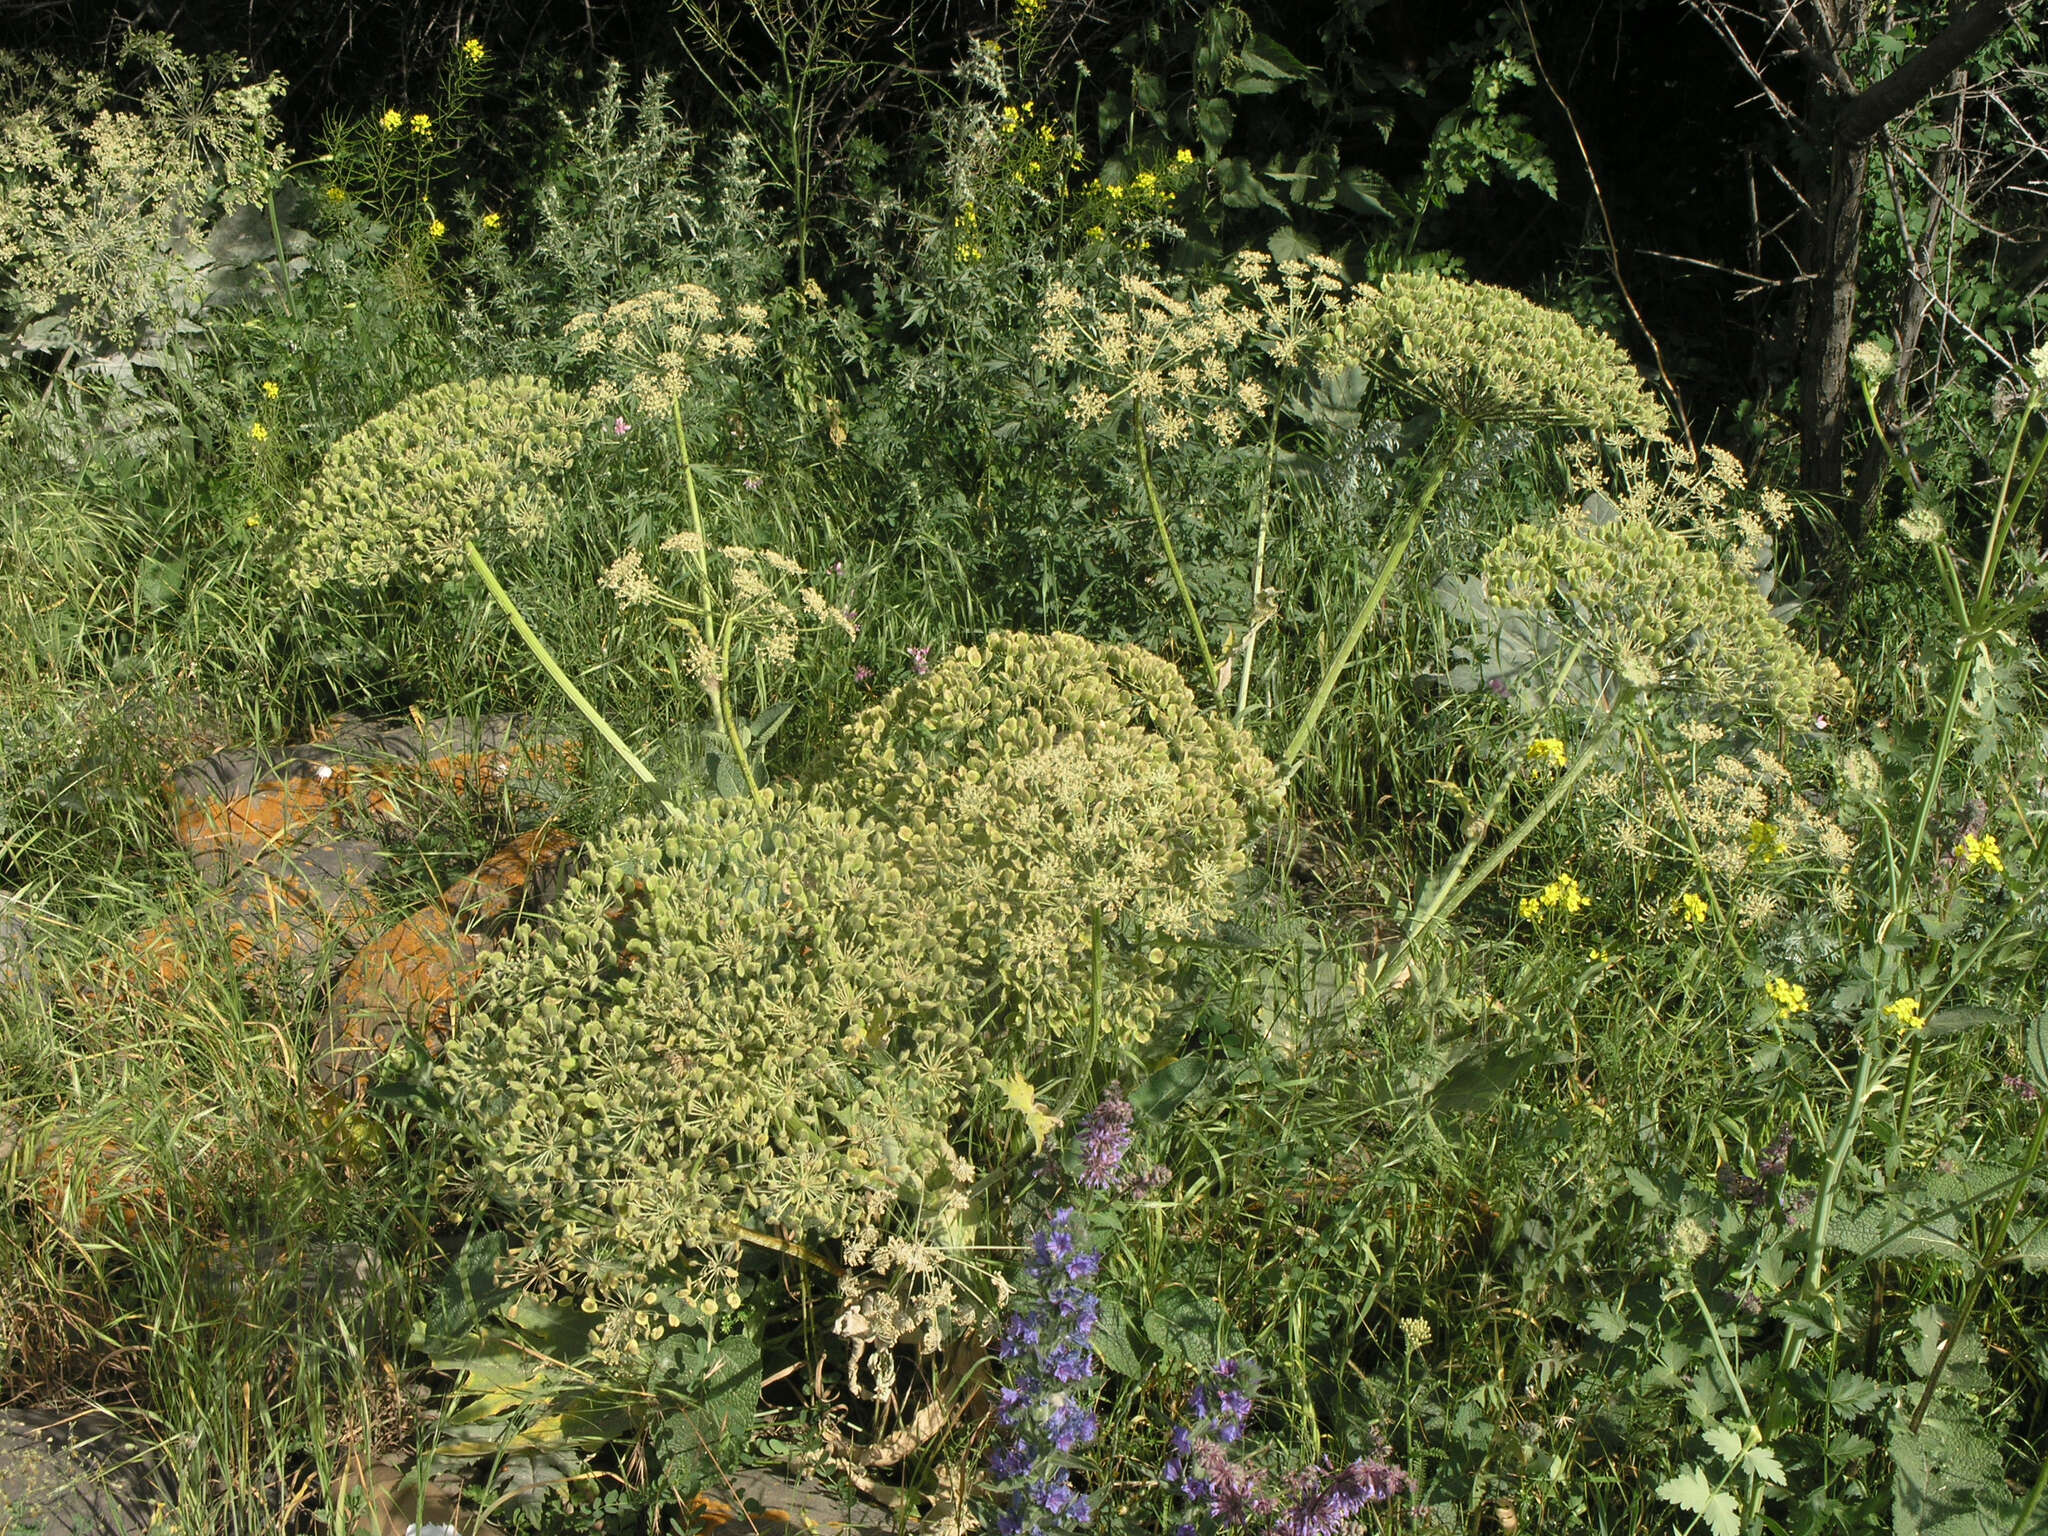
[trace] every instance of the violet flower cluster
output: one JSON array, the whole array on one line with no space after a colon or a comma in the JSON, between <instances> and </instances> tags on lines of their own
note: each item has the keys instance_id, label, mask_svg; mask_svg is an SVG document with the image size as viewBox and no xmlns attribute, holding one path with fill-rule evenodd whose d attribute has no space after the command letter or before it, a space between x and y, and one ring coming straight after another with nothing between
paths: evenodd
<instances>
[{"instance_id":1,"label":"violet flower cluster","mask_svg":"<svg viewBox=\"0 0 2048 1536\"><path fill-rule=\"evenodd\" d=\"M1073 1142L1080 1158L1079 1184L1091 1191L1126 1196L1144 1195L1156 1189L1168 1176L1165 1169L1153 1164L1125 1166L1134 1135L1134 1108L1121 1094L1120 1086L1113 1083L1100 1103L1082 1120Z\"/></svg>"},{"instance_id":2,"label":"violet flower cluster","mask_svg":"<svg viewBox=\"0 0 2048 1536\"><path fill-rule=\"evenodd\" d=\"M1093 1287L1102 1256L1086 1243L1085 1221L1072 1207L1062 1207L1030 1239L1022 1278L997 1353L1007 1366L1009 1381L1001 1390L996 1419L1007 1433L991 1461L992 1476L1009 1491L1009 1502L994 1524L1000 1536L1070 1531L1086 1526L1093 1515L1090 1499L1071 1482L1072 1458L1095 1441L1099 1427L1093 1404L1100 1384L1090 1340L1101 1305Z\"/></svg>"},{"instance_id":3,"label":"violet flower cluster","mask_svg":"<svg viewBox=\"0 0 2048 1536\"><path fill-rule=\"evenodd\" d=\"M1212 1381L1192 1393L1189 1409L1193 1424L1174 1431L1173 1452L1163 1470L1163 1480L1182 1500L1182 1516L1173 1536L1204 1536L1208 1533L1256 1532L1266 1536L1337 1536L1369 1505L1384 1503L1413 1486L1407 1474L1378 1452L1339 1467L1326 1460L1271 1478L1236 1449L1243 1443L1260 1381L1256 1361L1226 1358L1212 1368Z\"/></svg>"}]
</instances>

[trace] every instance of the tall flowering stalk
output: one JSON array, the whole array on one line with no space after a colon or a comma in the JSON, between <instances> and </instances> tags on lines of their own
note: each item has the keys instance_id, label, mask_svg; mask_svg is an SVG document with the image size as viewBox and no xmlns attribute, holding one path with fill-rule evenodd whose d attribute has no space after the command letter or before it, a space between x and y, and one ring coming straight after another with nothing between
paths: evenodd
<instances>
[{"instance_id":1,"label":"tall flowering stalk","mask_svg":"<svg viewBox=\"0 0 2048 1536\"><path fill-rule=\"evenodd\" d=\"M1076 1454L1095 1443L1099 1426L1094 1405L1101 1384L1090 1343L1101 1303L1093 1288L1102 1255L1087 1243L1086 1222L1073 1207L1062 1207L1030 1238L1021 1282L997 1352L1010 1377L1000 1394L997 1420L1007 1434L991 1461L991 1472L1009 1497L995 1524L1001 1536L1070 1531L1089 1525L1093 1513L1090 1499L1072 1483Z\"/></svg>"}]
</instances>

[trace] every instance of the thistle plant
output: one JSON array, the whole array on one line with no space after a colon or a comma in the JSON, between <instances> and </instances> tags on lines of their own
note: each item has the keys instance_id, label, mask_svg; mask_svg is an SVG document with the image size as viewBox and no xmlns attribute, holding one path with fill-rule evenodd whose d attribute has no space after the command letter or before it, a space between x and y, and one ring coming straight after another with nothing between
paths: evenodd
<instances>
[{"instance_id":1,"label":"thistle plant","mask_svg":"<svg viewBox=\"0 0 2048 1536\"><path fill-rule=\"evenodd\" d=\"M1176 668L1135 646L1103 646L1074 635L995 634L980 647L964 648L851 721L831 793L898 828L911 880L945 911L947 941L1023 1027L1017 1043L1027 1051L1054 1039L1139 1046L1164 1010L1186 946L1232 912L1254 833L1280 803L1275 771L1241 728L1201 710Z\"/></svg>"},{"instance_id":2,"label":"thistle plant","mask_svg":"<svg viewBox=\"0 0 2048 1536\"><path fill-rule=\"evenodd\" d=\"M437 386L401 403L334 442L290 516L296 534L289 579L303 593L331 584L376 585L402 575L429 581L447 580L463 563L476 573L550 677L643 783L654 777L563 670L512 600L477 545L479 539L529 545L546 531L560 507L549 482L571 466L593 413L588 402L532 376L510 376Z\"/></svg>"},{"instance_id":3,"label":"thistle plant","mask_svg":"<svg viewBox=\"0 0 2048 1536\"><path fill-rule=\"evenodd\" d=\"M272 105L285 88L281 79L249 80L247 62L227 55L201 61L179 51L161 33L135 32L123 44L117 62L145 71L145 83L125 96L101 73L71 71L0 50L0 180L9 190L0 204L0 300L18 322L51 316L33 344L68 352L100 342L127 345L144 329L166 330L198 300L185 286L192 269L181 257L187 229L243 204L264 202L280 181L287 158Z\"/></svg>"},{"instance_id":4,"label":"thistle plant","mask_svg":"<svg viewBox=\"0 0 2048 1536\"><path fill-rule=\"evenodd\" d=\"M736 1242L817 1258L813 1244L850 1240L892 1211L914 1232L945 1217L943 1194L963 1168L947 1141L980 1057L965 979L940 935L948 926L936 892L904 877L896 834L856 812L765 796L672 806L658 817L627 820L590 847L590 864L541 919L488 961L447 1049L445 1083L498 1195L533 1227L539 1273L618 1316L629 1334L639 1294L655 1276L714 1297Z\"/></svg>"},{"instance_id":5,"label":"thistle plant","mask_svg":"<svg viewBox=\"0 0 2048 1536\"><path fill-rule=\"evenodd\" d=\"M728 680L751 662L770 672L784 670L794 661L801 636L836 630L850 640L859 632L853 617L803 581L806 568L776 550L727 545L708 551L699 533L685 530L661 542L660 550L690 562L690 574L681 584L685 597L654 579L638 549L620 556L600 580L626 611L640 606L659 610L687 639L687 671L708 698L749 794L760 793L752 759L756 735L734 712Z\"/></svg>"}]
</instances>

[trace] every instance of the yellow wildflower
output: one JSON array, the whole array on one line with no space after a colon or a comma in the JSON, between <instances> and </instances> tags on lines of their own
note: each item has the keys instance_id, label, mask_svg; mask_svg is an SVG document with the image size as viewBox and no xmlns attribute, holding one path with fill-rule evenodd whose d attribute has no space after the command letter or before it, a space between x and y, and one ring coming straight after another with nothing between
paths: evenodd
<instances>
[{"instance_id":1,"label":"yellow wildflower","mask_svg":"<svg viewBox=\"0 0 2048 1536\"><path fill-rule=\"evenodd\" d=\"M1194 156L1191 150L1187 148L1181 148L1176 155L1176 163L1185 165L1194 164Z\"/></svg>"},{"instance_id":2,"label":"yellow wildflower","mask_svg":"<svg viewBox=\"0 0 2048 1536\"><path fill-rule=\"evenodd\" d=\"M1526 757L1532 771L1546 767L1555 770L1562 770L1567 764L1567 755L1563 742L1559 738L1539 737L1529 741L1526 750Z\"/></svg>"},{"instance_id":3,"label":"yellow wildflower","mask_svg":"<svg viewBox=\"0 0 2048 1536\"><path fill-rule=\"evenodd\" d=\"M1673 911L1688 928L1696 928L1704 922L1709 913L1709 906L1705 899L1697 893L1688 891L1684 893L1673 902Z\"/></svg>"},{"instance_id":4,"label":"yellow wildflower","mask_svg":"<svg viewBox=\"0 0 2048 1536\"><path fill-rule=\"evenodd\" d=\"M430 115L423 113L416 113L409 119L411 130L416 136L431 137L432 133L432 121Z\"/></svg>"},{"instance_id":5,"label":"yellow wildflower","mask_svg":"<svg viewBox=\"0 0 2048 1536\"><path fill-rule=\"evenodd\" d=\"M269 435L266 427L260 422L253 422L249 428L249 437L258 442L266 441Z\"/></svg>"},{"instance_id":6,"label":"yellow wildflower","mask_svg":"<svg viewBox=\"0 0 2048 1536\"><path fill-rule=\"evenodd\" d=\"M1523 917L1533 921L1540 920L1545 913L1559 910L1568 915L1576 914L1591 905L1590 898L1585 895L1575 878L1569 874L1560 874L1547 883L1537 895L1523 898L1517 907Z\"/></svg>"},{"instance_id":7,"label":"yellow wildflower","mask_svg":"<svg viewBox=\"0 0 2048 1536\"><path fill-rule=\"evenodd\" d=\"M328 186L325 191L325 195L328 201L335 203L340 203L346 200L346 193L340 186Z\"/></svg>"},{"instance_id":8,"label":"yellow wildflower","mask_svg":"<svg viewBox=\"0 0 2048 1536\"><path fill-rule=\"evenodd\" d=\"M1986 865L1993 871L2000 874L2005 873L2000 844L1994 835L1965 835L1956 850L1957 855L1963 858L1968 866Z\"/></svg>"},{"instance_id":9,"label":"yellow wildflower","mask_svg":"<svg viewBox=\"0 0 2048 1536\"><path fill-rule=\"evenodd\" d=\"M387 109L379 121L384 130L388 132L397 130L402 124L403 120L400 114L394 109Z\"/></svg>"},{"instance_id":10,"label":"yellow wildflower","mask_svg":"<svg viewBox=\"0 0 2048 1536\"><path fill-rule=\"evenodd\" d=\"M280 396L280 388L274 381L266 379L262 381L260 388L266 399L275 400Z\"/></svg>"},{"instance_id":11,"label":"yellow wildflower","mask_svg":"<svg viewBox=\"0 0 2048 1536\"><path fill-rule=\"evenodd\" d=\"M1773 976L1768 979L1764 989L1767 996L1777 1007L1779 1020L1783 1021L1810 1010L1807 991L1802 985L1789 982L1783 977Z\"/></svg>"},{"instance_id":12,"label":"yellow wildflower","mask_svg":"<svg viewBox=\"0 0 2048 1536\"><path fill-rule=\"evenodd\" d=\"M1921 1007L1916 997L1906 996L1894 1000L1881 1011L1896 1020L1902 1028L1917 1030L1924 1028L1927 1021L1921 1012Z\"/></svg>"},{"instance_id":13,"label":"yellow wildflower","mask_svg":"<svg viewBox=\"0 0 2048 1536\"><path fill-rule=\"evenodd\" d=\"M463 43L463 51L468 60L472 63L482 63L485 57L485 49L480 40L472 38Z\"/></svg>"},{"instance_id":14,"label":"yellow wildflower","mask_svg":"<svg viewBox=\"0 0 2048 1536\"><path fill-rule=\"evenodd\" d=\"M1760 866L1770 864L1784 852L1784 842L1780 833L1766 821L1759 820L1752 822L1747 835L1750 863Z\"/></svg>"},{"instance_id":15,"label":"yellow wildflower","mask_svg":"<svg viewBox=\"0 0 2048 1536\"><path fill-rule=\"evenodd\" d=\"M445 235L446 231L445 222L438 218L434 218L429 225L429 232L431 237L438 239Z\"/></svg>"},{"instance_id":16,"label":"yellow wildflower","mask_svg":"<svg viewBox=\"0 0 2048 1536\"><path fill-rule=\"evenodd\" d=\"M501 228L502 222L501 214L495 212L486 213L481 221L483 227L488 230L495 231Z\"/></svg>"}]
</instances>

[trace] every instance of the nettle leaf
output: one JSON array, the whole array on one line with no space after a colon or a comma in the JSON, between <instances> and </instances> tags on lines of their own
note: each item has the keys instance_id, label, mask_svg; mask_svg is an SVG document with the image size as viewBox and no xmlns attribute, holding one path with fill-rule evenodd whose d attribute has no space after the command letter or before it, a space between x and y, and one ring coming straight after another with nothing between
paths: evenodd
<instances>
[{"instance_id":1,"label":"nettle leaf","mask_svg":"<svg viewBox=\"0 0 2048 1536\"><path fill-rule=\"evenodd\" d=\"M1731 1494L1715 1488L1703 1471L1695 1466L1687 1466L1678 1475L1658 1485L1655 1491L1659 1498L1698 1516L1706 1525L1713 1536L1738 1536L1740 1528L1739 1506Z\"/></svg>"},{"instance_id":2,"label":"nettle leaf","mask_svg":"<svg viewBox=\"0 0 2048 1536\"><path fill-rule=\"evenodd\" d=\"M2036 1087L2048 1092L2048 1008L2044 1008L2035 1018L2027 1029L2024 1042L2025 1060Z\"/></svg>"},{"instance_id":3,"label":"nettle leaf","mask_svg":"<svg viewBox=\"0 0 2048 1536\"><path fill-rule=\"evenodd\" d=\"M1091 1342L1095 1353L1111 1371L1135 1379L1143 1376L1144 1368L1130 1339L1130 1318L1120 1302L1113 1297L1105 1296L1100 1299L1096 1326L1091 1336Z\"/></svg>"},{"instance_id":4,"label":"nettle leaf","mask_svg":"<svg viewBox=\"0 0 2048 1536\"><path fill-rule=\"evenodd\" d=\"M2006 1489L2000 1446L1982 1432L1981 1421L1948 1418L1930 1414L1916 1434L1903 1421L1894 1423L1888 1446L1895 1470L1893 1482L1893 1536L2004 1536L2016 1527L2021 1504Z\"/></svg>"}]
</instances>

